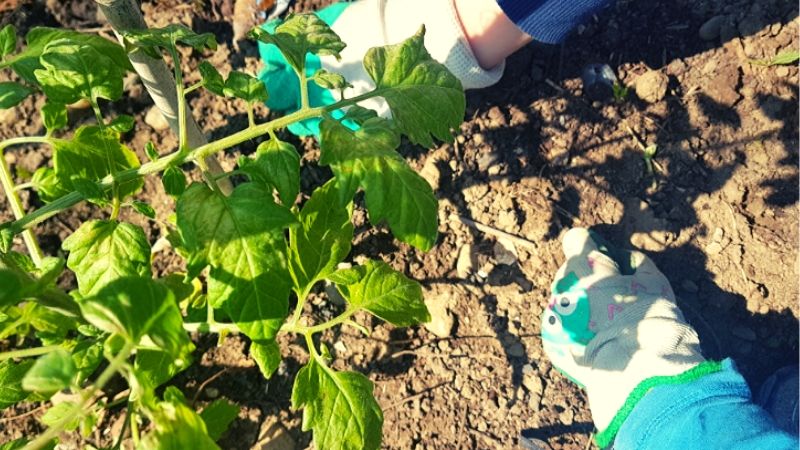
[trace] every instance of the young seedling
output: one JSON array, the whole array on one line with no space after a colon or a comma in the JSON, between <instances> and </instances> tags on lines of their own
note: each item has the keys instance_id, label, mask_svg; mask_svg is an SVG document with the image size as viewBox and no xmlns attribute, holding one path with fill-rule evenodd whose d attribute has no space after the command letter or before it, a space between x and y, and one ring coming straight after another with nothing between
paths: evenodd
<instances>
[{"instance_id":1,"label":"young seedling","mask_svg":"<svg viewBox=\"0 0 800 450\"><path fill-rule=\"evenodd\" d=\"M408 326L429 320L420 285L378 259L342 271L336 268L352 252L354 195L361 189L370 222L385 223L397 238L423 251L432 248L437 238L437 202L429 185L396 153L403 135L416 144L431 146L435 139L448 141L464 117L465 101L460 82L424 50L424 27L404 42L368 51L363 65L377 86L372 91L322 107L308 106L308 82L347 91L347 81L337 73L306 75L306 54L337 56L346 44L315 15L291 15L273 34L255 31L254 38L278 47L298 76L303 108L268 122L260 122L252 107L269 96L261 80L238 70L223 77L208 61L200 63L201 82L186 86L178 46L189 46L202 55L217 48L215 38L178 25L123 34L124 47L99 37L62 29L34 28L26 35L26 48L16 54L16 33L12 26L0 31L0 67L13 69L20 81L0 84L0 107L12 107L30 95L44 95L47 101L41 111L45 135L15 138L0 142L0 151L14 145L44 145L52 150L52 165L38 168L29 184L46 204L31 213L24 210L6 162L0 157L0 178L16 220L0 225L0 339L14 339L17 345L0 356L0 409L25 401L44 402L57 392L70 392L72 400L52 408L42 420L47 429L41 435L9 444L14 448L37 449L51 447L65 429L90 434L106 405L124 403L133 444L141 449L212 449L239 409L228 403L213 403L198 414L174 385L156 390L192 364L194 347L187 332L242 333L251 341L249 352L266 378L272 377L282 358L276 336L285 333L298 334L307 345L310 359L295 377L291 406L304 410L303 430L312 430L317 449L377 449L381 443L383 414L373 395L373 384L363 373L333 370L332 357L321 337L328 328L354 323L354 315L367 312L396 326ZM129 116L108 117L103 104L123 99L122 78L131 68L127 54L172 55L180 113L179 146L167 155L146 144L144 163L121 139L121 134L138 131ZM203 145L193 146L186 137L186 94L202 88L226 100L241 102L248 114L248 128ZM276 131L293 123L321 117L319 165L330 166L334 176L299 203L301 158L295 147L278 139ZM67 260L42 254L34 232L39 223L85 200L105 212L105 218L88 220L62 243ZM151 242L141 227L121 220L123 208L166 224L173 249L186 260L186 273L154 273L151 264ZM241 158L234 172L246 178L227 195L216 183L229 174L211 175L204 163L205 158L262 135L267 137L252 155ZM333 283L348 305L337 317L317 323L305 306L309 295L323 282ZM176 198L175 218L161 217L138 195L145 176L160 176L165 191ZM66 104L86 99L97 121L67 133ZM358 105L373 97L382 97L393 111L390 120ZM106 390L114 377L122 377L129 386L128 394L113 402ZM188 161L197 163L207 182L187 184L183 167ZM78 288L66 293L55 284L65 270L73 271ZM337 110L347 110L342 119L358 125L356 132L331 116ZM14 251L14 237L21 234L29 255Z\"/></svg>"},{"instance_id":2,"label":"young seedling","mask_svg":"<svg viewBox=\"0 0 800 450\"><path fill-rule=\"evenodd\" d=\"M753 60L748 60L751 64L763 66L768 67L776 65L792 65L797 63L800 59L800 51L794 50L788 50L778 54L774 57L769 59Z\"/></svg>"},{"instance_id":3,"label":"young seedling","mask_svg":"<svg viewBox=\"0 0 800 450\"><path fill-rule=\"evenodd\" d=\"M630 127L626 124L626 128L632 138L635 142L638 148L641 150L643 159L645 164L646 173L648 177L652 177L652 187L655 188L657 184L655 176L656 172L655 168L660 172L664 172L656 160L654 160L658 150L658 145L656 144L646 145Z\"/></svg>"},{"instance_id":4,"label":"young seedling","mask_svg":"<svg viewBox=\"0 0 800 450\"><path fill-rule=\"evenodd\" d=\"M616 103L623 103L628 100L629 94L629 88L617 80L612 86L612 91L613 97Z\"/></svg>"}]
</instances>

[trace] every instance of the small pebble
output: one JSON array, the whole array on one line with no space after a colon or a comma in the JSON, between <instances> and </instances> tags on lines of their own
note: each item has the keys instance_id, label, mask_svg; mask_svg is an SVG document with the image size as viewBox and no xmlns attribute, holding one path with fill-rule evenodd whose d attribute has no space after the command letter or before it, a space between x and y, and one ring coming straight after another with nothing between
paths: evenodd
<instances>
[{"instance_id":1,"label":"small pebble","mask_svg":"<svg viewBox=\"0 0 800 450\"><path fill-rule=\"evenodd\" d=\"M213 399L219 397L220 393L219 389L213 387L209 387L205 389L205 394L208 398Z\"/></svg>"},{"instance_id":2,"label":"small pebble","mask_svg":"<svg viewBox=\"0 0 800 450\"><path fill-rule=\"evenodd\" d=\"M346 353L347 349L345 345L342 341L336 341L334 344L333 348L335 349L337 353Z\"/></svg>"},{"instance_id":3,"label":"small pebble","mask_svg":"<svg viewBox=\"0 0 800 450\"><path fill-rule=\"evenodd\" d=\"M717 15L707 20L699 29L698 33L701 39L708 41L713 41L719 38L722 27L725 20L725 16Z\"/></svg>"}]
</instances>

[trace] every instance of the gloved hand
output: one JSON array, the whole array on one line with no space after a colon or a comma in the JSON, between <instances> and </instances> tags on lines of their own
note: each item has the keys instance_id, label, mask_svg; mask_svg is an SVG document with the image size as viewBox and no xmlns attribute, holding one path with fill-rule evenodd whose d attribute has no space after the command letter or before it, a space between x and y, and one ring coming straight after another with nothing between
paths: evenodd
<instances>
[{"instance_id":1,"label":"gloved hand","mask_svg":"<svg viewBox=\"0 0 800 450\"><path fill-rule=\"evenodd\" d=\"M412 36L422 24L426 25L425 46L433 58L442 63L460 80L465 89L481 88L496 83L503 74L504 64L487 71L481 68L467 42L452 0L364 0L356 2L340 2L318 11L317 15L335 31L348 46L341 52L341 59L307 55L306 66L307 77L311 77L320 68L341 74L354 86L345 91L346 97L353 97L373 89L374 85L363 67L363 58L369 48L397 43ZM300 106L299 79L274 45L259 42L259 49L265 66L258 76L266 83L270 96L267 105L272 109L284 112L295 112ZM340 100L340 92L326 90L310 81L309 86L309 102L312 107L328 105ZM288 127L294 134L302 136L319 134L319 119L310 119ZM375 110L385 118L389 115L388 105L380 98L363 101L360 105ZM262 28L271 33L281 23L276 20L264 24ZM338 110L333 117L338 118L344 114Z\"/></svg>"},{"instance_id":2,"label":"gloved hand","mask_svg":"<svg viewBox=\"0 0 800 450\"><path fill-rule=\"evenodd\" d=\"M542 336L544 349L555 367L586 390L595 424L600 432L597 436L598 444L606 445L640 398L651 388L660 384L688 382L704 374L704 367L697 334L686 322L675 301L674 294L668 281L649 258L640 252L623 252L604 244L599 236L583 228L568 230L562 241L566 260L557 273L551 289L552 295L542 317Z\"/></svg>"}]
</instances>

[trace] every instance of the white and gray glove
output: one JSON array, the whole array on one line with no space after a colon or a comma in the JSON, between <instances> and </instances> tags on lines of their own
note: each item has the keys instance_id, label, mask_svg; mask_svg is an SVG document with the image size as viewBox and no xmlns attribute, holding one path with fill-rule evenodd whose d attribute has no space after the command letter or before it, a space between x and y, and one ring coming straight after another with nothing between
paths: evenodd
<instances>
[{"instance_id":1,"label":"white and gray glove","mask_svg":"<svg viewBox=\"0 0 800 450\"><path fill-rule=\"evenodd\" d=\"M613 436L638 399L655 385L688 381L695 378L693 369L704 361L696 332L686 322L675 301L674 294L668 281L649 258L640 252L621 252L602 243L602 239L585 228L575 228L568 231L562 241L566 260L557 273L551 289L552 294L542 317L542 336L544 349L555 367L586 390L594 422L599 431L598 442Z\"/></svg>"}]
</instances>

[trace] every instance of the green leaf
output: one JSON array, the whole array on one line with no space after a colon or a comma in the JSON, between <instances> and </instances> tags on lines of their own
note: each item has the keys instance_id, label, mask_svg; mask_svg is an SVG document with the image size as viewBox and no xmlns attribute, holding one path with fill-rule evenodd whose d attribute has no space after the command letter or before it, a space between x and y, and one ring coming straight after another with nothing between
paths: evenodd
<instances>
[{"instance_id":1,"label":"green leaf","mask_svg":"<svg viewBox=\"0 0 800 450\"><path fill-rule=\"evenodd\" d=\"M212 191L205 185L195 183L177 201L177 223L187 248L191 253L203 255L211 267L208 285L208 301L216 308L223 308L234 322L253 340L268 340L273 338L287 315L289 288L285 257L284 229L295 221L289 210L274 203L270 191L255 182L242 184L228 197Z\"/></svg>"},{"instance_id":2,"label":"green leaf","mask_svg":"<svg viewBox=\"0 0 800 450\"><path fill-rule=\"evenodd\" d=\"M173 378L177 374L188 367L192 361L189 353L179 356L176 364L176 358L173 354L157 349L148 348L138 350L134 364L134 369L137 374L137 378L143 378L147 381L148 385L154 388L159 386Z\"/></svg>"},{"instance_id":3,"label":"green leaf","mask_svg":"<svg viewBox=\"0 0 800 450\"><path fill-rule=\"evenodd\" d=\"M9 359L0 362L0 410L4 409L26 399L30 395L22 388L22 379L35 362L31 359L27 359L20 362L16 363Z\"/></svg>"},{"instance_id":4,"label":"green leaf","mask_svg":"<svg viewBox=\"0 0 800 450\"><path fill-rule=\"evenodd\" d=\"M243 72L232 71L225 83L223 90L224 94L228 96L242 99L248 102L266 102L269 96L264 83L259 79Z\"/></svg>"},{"instance_id":5,"label":"green leaf","mask_svg":"<svg viewBox=\"0 0 800 450\"><path fill-rule=\"evenodd\" d=\"M22 381L22 388L28 391L47 393L52 394L71 385L77 373L77 368L76 368L69 352L61 348L59 348L38 358L30 369L25 375Z\"/></svg>"},{"instance_id":6,"label":"green leaf","mask_svg":"<svg viewBox=\"0 0 800 450\"><path fill-rule=\"evenodd\" d=\"M109 203L109 197L103 189L94 182L84 178L78 177L73 177L70 181L71 187L81 195L85 200L103 207L107 206Z\"/></svg>"},{"instance_id":7,"label":"green leaf","mask_svg":"<svg viewBox=\"0 0 800 450\"><path fill-rule=\"evenodd\" d=\"M41 68L40 57L48 44L57 40L67 40L75 44L88 45L109 58L122 71L132 71L133 69L123 48L115 42L94 34L90 34L59 28L35 27L30 30L26 36L26 48L21 52L0 65L0 67L10 66L19 76L29 83L37 83L34 71Z\"/></svg>"},{"instance_id":8,"label":"green leaf","mask_svg":"<svg viewBox=\"0 0 800 450\"><path fill-rule=\"evenodd\" d=\"M70 192L70 189L62 184L56 176L54 168L45 167L41 167L34 172L34 173L31 181L40 199L46 203L53 201Z\"/></svg>"},{"instance_id":9,"label":"green leaf","mask_svg":"<svg viewBox=\"0 0 800 450\"><path fill-rule=\"evenodd\" d=\"M25 438L20 438L0 445L0 450L19 450L24 448L28 444L29 440ZM38 450L53 450L58 441L57 439L53 439L48 442L42 445Z\"/></svg>"},{"instance_id":10,"label":"green leaf","mask_svg":"<svg viewBox=\"0 0 800 450\"><path fill-rule=\"evenodd\" d=\"M133 201L131 205L136 211L142 214L151 219L156 219L156 212L152 206L145 202L139 201Z\"/></svg>"},{"instance_id":11,"label":"green leaf","mask_svg":"<svg viewBox=\"0 0 800 450\"><path fill-rule=\"evenodd\" d=\"M281 361L280 347L275 340L266 340L264 341L252 341L250 348L250 355L256 362L264 377L269 379L278 367Z\"/></svg>"},{"instance_id":12,"label":"green leaf","mask_svg":"<svg viewBox=\"0 0 800 450\"><path fill-rule=\"evenodd\" d=\"M423 250L429 250L436 241L438 224L438 208L436 199L428 182L414 171L394 149L399 145L399 138L387 120L376 117L365 120L358 131L352 131L337 121L329 119L323 120L320 127L322 152L320 164L330 165L336 177L341 202L349 201L359 186L364 189L370 220L374 225L386 219L394 235L401 240Z\"/></svg>"},{"instance_id":13,"label":"green leaf","mask_svg":"<svg viewBox=\"0 0 800 450\"><path fill-rule=\"evenodd\" d=\"M363 276L359 282L339 287L341 293L353 307L362 308L383 319L397 326L408 326L430 321L430 315L424 303L421 286L415 281L408 278L385 263L381 261L368 260L364 266Z\"/></svg>"},{"instance_id":14,"label":"green leaf","mask_svg":"<svg viewBox=\"0 0 800 450\"><path fill-rule=\"evenodd\" d=\"M64 401L53 406L47 410L40 420L45 425L52 426L60 422L69 414L73 412L73 408L77 405L74 402ZM73 431L77 429L80 423L81 417L77 415L68 421L64 427L65 431Z\"/></svg>"},{"instance_id":15,"label":"green leaf","mask_svg":"<svg viewBox=\"0 0 800 450\"><path fill-rule=\"evenodd\" d=\"M319 69L311 78L311 80L324 89L344 89L349 87L353 87L352 84L348 83L344 77L340 74L326 71L325 69Z\"/></svg>"},{"instance_id":16,"label":"green leaf","mask_svg":"<svg viewBox=\"0 0 800 450\"><path fill-rule=\"evenodd\" d=\"M104 220L92 220L83 223L80 228L62 243L62 249L69 252L67 266L76 273L78 284L78 292L84 297L96 293L104 286L118 278L125 276L151 276L150 265L150 247L144 231L136 225Z\"/></svg>"},{"instance_id":17,"label":"green leaf","mask_svg":"<svg viewBox=\"0 0 800 450\"><path fill-rule=\"evenodd\" d=\"M13 252L5 254L0 254L0 284L4 289L0 291L0 307L14 304L21 300L36 300L30 306L42 305L48 308L43 310L49 314L58 316L58 320L53 324L68 325L71 321L61 315L73 317L79 315L79 309L73 299L54 286L56 280L63 271L64 262L61 258L48 257L44 258L40 267L35 267L29 257ZM54 327L43 327L37 324L35 328L49 332L56 332ZM24 323L32 323L36 320L34 316ZM5 334L0 330L0 336ZM46 313L40 312L40 316Z\"/></svg>"},{"instance_id":18,"label":"green leaf","mask_svg":"<svg viewBox=\"0 0 800 450\"><path fill-rule=\"evenodd\" d=\"M204 87L213 93L220 96L224 96L225 81L221 75L213 65L206 61L202 61L198 68L201 75Z\"/></svg>"},{"instance_id":19,"label":"green leaf","mask_svg":"<svg viewBox=\"0 0 800 450\"><path fill-rule=\"evenodd\" d=\"M78 342L72 350L72 359L77 371L76 380L79 384L92 375L99 365L103 360L103 343L92 339L85 339Z\"/></svg>"},{"instance_id":20,"label":"green leaf","mask_svg":"<svg viewBox=\"0 0 800 450\"><path fill-rule=\"evenodd\" d=\"M128 342L138 343L145 334L162 350L175 358L179 358L191 352L192 345L183 327L183 321L173 293L163 285L149 278L135 277L122 277L111 282L98 291L94 296L86 298L80 304L84 317L88 322L100 329L124 337Z\"/></svg>"},{"instance_id":21,"label":"green leaf","mask_svg":"<svg viewBox=\"0 0 800 450\"><path fill-rule=\"evenodd\" d=\"M774 57L770 59L753 59L748 61L752 64L769 67L775 65L790 65L796 63L800 58L800 51L794 50L787 50L778 54Z\"/></svg>"},{"instance_id":22,"label":"green leaf","mask_svg":"<svg viewBox=\"0 0 800 450\"><path fill-rule=\"evenodd\" d=\"M450 129L458 127L464 119L465 107L465 95L460 81L448 71L446 67L433 59L424 47L424 25L414 36L399 44L369 49L364 59L364 67L376 85L376 90L389 104L393 117L402 133L408 136L413 143L428 147L433 145L432 135L442 141L452 141Z\"/></svg>"},{"instance_id":23,"label":"green leaf","mask_svg":"<svg viewBox=\"0 0 800 450\"><path fill-rule=\"evenodd\" d=\"M206 426L209 437L215 441L222 437L227 430L229 426L237 417L240 411L240 407L224 399L218 399L205 407L200 415Z\"/></svg>"},{"instance_id":24,"label":"green leaf","mask_svg":"<svg viewBox=\"0 0 800 450\"><path fill-rule=\"evenodd\" d=\"M43 123L48 132L52 133L67 126L68 122L68 117L66 105L48 100L40 111Z\"/></svg>"},{"instance_id":25,"label":"green leaf","mask_svg":"<svg viewBox=\"0 0 800 450\"><path fill-rule=\"evenodd\" d=\"M774 58L770 60L770 65L788 65L796 63L800 58L800 51L794 50L788 50L778 54Z\"/></svg>"},{"instance_id":26,"label":"green leaf","mask_svg":"<svg viewBox=\"0 0 800 450\"><path fill-rule=\"evenodd\" d=\"M148 141L145 145L145 152L149 160L154 161L158 160L160 156L155 146L152 142L153 141Z\"/></svg>"},{"instance_id":27,"label":"green leaf","mask_svg":"<svg viewBox=\"0 0 800 450\"><path fill-rule=\"evenodd\" d=\"M8 81L6 82L0 82L0 109L6 109L14 107L28 96L33 93L33 90L25 86L18 83Z\"/></svg>"},{"instance_id":28,"label":"green leaf","mask_svg":"<svg viewBox=\"0 0 800 450\"><path fill-rule=\"evenodd\" d=\"M13 231L8 227L8 224L2 224L0 227L0 253L5 253L9 252L13 244L13 240L15 235Z\"/></svg>"},{"instance_id":29,"label":"green leaf","mask_svg":"<svg viewBox=\"0 0 800 450\"><path fill-rule=\"evenodd\" d=\"M122 96L124 71L117 66L110 57L105 55L92 46L83 44L75 44L67 38L49 43L45 48L40 58L42 69L36 69L33 73L49 100L65 104L71 104L83 98L96 103L99 98L115 101Z\"/></svg>"},{"instance_id":30,"label":"green leaf","mask_svg":"<svg viewBox=\"0 0 800 450\"><path fill-rule=\"evenodd\" d=\"M302 427L304 431L313 430L313 437L316 448L330 450L378 449L381 442L383 415L373 396L373 383L363 375L355 372L337 372L323 366L313 359L301 369L295 380L292 395L292 408L304 408L304 413Z\"/></svg>"},{"instance_id":31,"label":"green leaf","mask_svg":"<svg viewBox=\"0 0 800 450\"><path fill-rule=\"evenodd\" d=\"M220 449L208 434L205 423L201 417L186 405L182 394L174 387L170 386L166 389L163 402L159 402L155 410L150 414L154 429L143 438L139 447L143 450L215 450Z\"/></svg>"},{"instance_id":32,"label":"green leaf","mask_svg":"<svg viewBox=\"0 0 800 450\"><path fill-rule=\"evenodd\" d=\"M358 283L364 277L366 270L364 266L357 266L355 267L340 269L326 276L326 279L338 285L346 286Z\"/></svg>"},{"instance_id":33,"label":"green leaf","mask_svg":"<svg viewBox=\"0 0 800 450\"><path fill-rule=\"evenodd\" d=\"M25 438L20 438L15 440L0 444L0 450L19 450L24 448L29 441Z\"/></svg>"},{"instance_id":34,"label":"green leaf","mask_svg":"<svg viewBox=\"0 0 800 450\"><path fill-rule=\"evenodd\" d=\"M286 206L290 207L294 204L300 189L300 157L295 147L288 143L273 138L260 144L257 149L254 160L247 159L243 160L242 170L248 174L252 180L265 183L276 188L282 203Z\"/></svg>"},{"instance_id":35,"label":"green leaf","mask_svg":"<svg viewBox=\"0 0 800 450\"><path fill-rule=\"evenodd\" d=\"M113 119L107 126L113 130L120 133L124 133L129 131L133 129L135 122L134 118L130 115L122 114Z\"/></svg>"},{"instance_id":36,"label":"green leaf","mask_svg":"<svg viewBox=\"0 0 800 450\"><path fill-rule=\"evenodd\" d=\"M321 151L320 164L327 165L355 158L379 156L400 157L394 150L400 145L400 137L396 129L389 120L378 117L374 111L363 108L356 108L353 115L347 114L343 119L356 119L360 127L355 131L351 130L338 121L331 119L324 119L320 125L320 139Z\"/></svg>"},{"instance_id":37,"label":"green leaf","mask_svg":"<svg viewBox=\"0 0 800 450\"><path fill-rule=\"evenodd\" d=\"M186 180L184 172L180 168L171 166L164 170L162 177L162 181L166 194L174 196L180 196L186 189Z\"/></svg>"},{"instance_id":38,"label":"green leaf","mask_svg":"<svg viewBox=\"0 0 800 450\"><path fill-rule=\"evenodd\" d=\"M0 307L16 304L21 300L23 290L22 288L24 280L16 272L4 268L0 270L0 284L3 288L0 291Z\"/></svg>"},{"instance_id":39,"label":"green leaf","mask_svg":"<svg viewBox=\"0 0 800 450\"><path fill-rule=\"evenodd\" d=\"M254 28L251 32L251 37L267 44L275 44L291 66L300 74L304 70L306 54L310 53L321 56L330 55L340 58L340 53L346 46L336 34L324 21L314 14L305 14L289 15L284 22L276 27L273 35L260 28Z\"/></svg>"},{"instance_id":40,"label":"green leaf","mask_svg":"<svg viewBox=\"0 0 800 450\"><path fill-rule=\"evenodd\" d=\"M154 49L158 47L168 50L175 48L177 44L187 45L198 51L202 51L206 49L216 50L217 44L215 37L212 33L204 33L200 34L196 33L189 28L181 24L170 24L161 28L151 28L144 30L129 30L123 34L123 38L126 45L129 49L132 47L145 49L149 48Z\"/></svg>"},{"instance_id":41,"label":"green leaf","mask_svg":"<svg viewBox=\"0 0 800 450\"><path fill-rule=\"evenodd\" d=\"M54 149L54 170L59 182L72 189L76 189L72 180L77 178L92 181L98 181L110 174L134 168L138 168L140 164L134 152L120 142L118 133L110 129L104 129L98 126L83 126L78 129L72 140L50 139ZM118 186L118 191L121 198L134 194L143 186L143 180L137 179L123 183Z\"/></svg>"},{"instance_id":42,"label":"green leaf","mask_svg":"<svg viewBox=\"0 0 800 450\"><path fill-rule=\"evenodd\" d=\"M11 53L15 52L17 40L16 33L16 29L13 24L9 24L0 29L0 58L4 58Z\"/></svg>"},{"instance_id":43,"label":"green leaf","mask_svg":"<svg viewBox=\"0 0 800 450\"><path fill-rule=\"evenodd\" d=\"M342 207L339 202L335 182L332 180L314 191L311 197L304 205L299 215L300 227L290 228L288 253L290 270L297 293L305 292L316 281L327 276L350 253L354 230L351 220L352 214L352 202Z\"/></svg>"}]
</instances>

